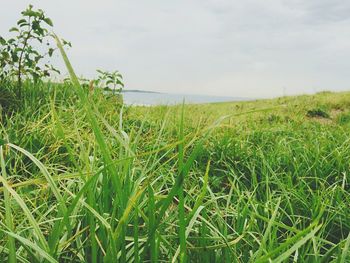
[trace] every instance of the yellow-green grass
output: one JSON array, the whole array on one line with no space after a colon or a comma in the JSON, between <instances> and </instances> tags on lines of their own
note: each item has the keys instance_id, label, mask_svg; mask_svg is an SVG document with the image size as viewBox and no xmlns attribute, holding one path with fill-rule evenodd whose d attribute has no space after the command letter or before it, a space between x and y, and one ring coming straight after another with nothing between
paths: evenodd
<instances>
[{"instance_id":1,"label":"yellow-green grass","mask_svg":"<svg viewBox=\"0 0 350 263\"><path fill-rule=\"evenodd\" d=\"M350 238L350 186L349 182L350 164L350 93L323 93L258 101L176 106L134 107L120 105L115 97L107 97L96 89L92 94L75 85L37 84L26 83L23 107L2 112L0 133L1 180L0 191L0 261L37 262L242 262L348 262Z\"/></svg>"}]
</instances>

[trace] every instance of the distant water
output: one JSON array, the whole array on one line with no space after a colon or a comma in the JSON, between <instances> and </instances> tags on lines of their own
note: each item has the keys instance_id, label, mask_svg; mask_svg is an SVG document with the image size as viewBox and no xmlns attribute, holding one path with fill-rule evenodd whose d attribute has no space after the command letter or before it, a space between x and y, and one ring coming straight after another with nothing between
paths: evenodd
<instances>
[{"instance_id":1,"label":"distant water","mask_svg":"<svg viewBox=\"0 0 350 263\"><path fill-rule=\"evenodd\" d=\"M241 98L216 96L198 95L173 94L163 93L135 92L129 91L131 92L123 92L123 99L125 104L132 105L168 105L181 104L185 99L185 103L189 103L193 104L198 103L212 103L219 102L240 101L247 100L247 98Z\"/></svg>"}]
</instances>

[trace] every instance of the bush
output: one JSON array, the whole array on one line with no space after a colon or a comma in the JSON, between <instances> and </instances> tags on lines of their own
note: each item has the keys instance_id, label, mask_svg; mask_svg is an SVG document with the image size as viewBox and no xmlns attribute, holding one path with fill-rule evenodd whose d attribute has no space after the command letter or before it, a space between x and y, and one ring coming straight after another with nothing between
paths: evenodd
<instances>
[{"instance_id":1,"label":"bush","mask_svg":"<svg viewBox=\"0 0 350 263\"><path fill-rule=\"evenodd\" d=\"M36 10L30 4L27 9L21 12L22 16L17 22L15 27L13 27L8 31L14 34L12 38L6 39L0 36L0 65L1 69L0 74L0 80L17 80L17 95L21 100L23 82L25 79L29 79L36 83L46 77L50 77L53 72L60 73L50 62L50 59L57 48L52 41L51 30L53 26L51 19L45 15L44 11L40 9ZM70 42L63 41L64 45L70 46ZM39 42L41 46L37 46Z\"/></svg>"},{"instance_id":2,"label":"bush","mask_svg":"<svg viewBox=\"0 0 350 263\"><path fill-rule=\"evenodd\" d=\"M312 117L316 118L314 117L325 118L330 118L330 116L324 109L320 108L316 108L314 109L308 110L306 116L308 117Z\"/></svg>"}]
</instances>

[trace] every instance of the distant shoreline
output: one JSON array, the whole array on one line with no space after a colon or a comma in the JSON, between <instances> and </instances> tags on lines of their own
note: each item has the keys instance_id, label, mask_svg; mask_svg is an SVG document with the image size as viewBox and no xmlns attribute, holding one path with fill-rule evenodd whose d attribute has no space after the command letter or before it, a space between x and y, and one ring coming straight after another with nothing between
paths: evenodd
<instances>
[{"instance_id":1,"label":"distant shoreline","mask_svg":"<svg viewBox=\"0 0 350 263\"><path fill-rule=\"evenodd\" d=\"M122 90L122 93L126 93L130 92L137 93L149 93L160 94L164 94L166 93L151 91L139 90L135 90L135 89L133 90Z\"/></svg>"},{"instance_id":2,"label":"distant shoreline","mask_svg":"<svg viewBox=\"0 0 350 263\"><path fill-rule=\"evenodd\" d=\"M203 94L205 95L199 94L190 94L172 93L160 92L152 91L140 90L134 89L132 90L122 90L121 93L137 93L152 94L156 94L172 96L176 96L193 97L199 96L215 98L222 98L233 99L233 101L246 101L255 100L255 98L239 97L224 96L216 95L209 95Z\"/></svg>"}]
</instances>

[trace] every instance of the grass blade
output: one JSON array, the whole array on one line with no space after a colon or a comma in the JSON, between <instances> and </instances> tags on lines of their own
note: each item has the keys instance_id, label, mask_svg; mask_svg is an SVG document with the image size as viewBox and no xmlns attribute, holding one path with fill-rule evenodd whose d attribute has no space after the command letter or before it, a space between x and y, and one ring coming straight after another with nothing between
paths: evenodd
<instances>
[{"instance_id":1,"label":"grass blade","mask_svg":"<svg viewBox=\"0 0 350 263\"><path fill-rule=\"evenodd\" d=\"M340 263L345 263L348 258L349 260L350 256L349 252L350 246L350 232L347 238L343 249L342 252L340 260Z\"/></svg>"},{"instance_id":2,"label":"grass blade","mask_svg":"<svg viewBox=\"0 0 350 263\"><path fill-rule=\"evenodd\" d=\"M10 199L9 193L5 188L4 192L5 212L5 216L7 228L11 231L14 231L14 227L12 215ZM9 263L15 263L16 261L16 253L15 242L13 237L9 236L8 241L9 259L8 257ZM4 157L3 146L0 146L0 156L1 172L2 176L6 181L7 175L5 163Z\"/></svg>"},{"instance_id":3,"label":"grass blade","mask_svg":"<svg viewBox=\"0 0 350 263\"><path fill-rule=\"evenodd\" d=\"M38 223L35 219L25 203L19 195L12 188L5 179L1 176L0 177L0 181L8 192L11 194L18 204L22 209L28 220L33 228L33 229L37 236L41 245L45 250L49 250L49 248L46 240L40 228Z\"/></svg>"},{"instance_id":4,"label":"grass blade","mask_svg":"<svg viewBox=\"0 0 350 263\"><path fill-rule=\"evenodd\" d=\"M3 231L3 232L12 237L16 239L26 246L30 247L32 249L36 252L43 258L47 260L48 262L53 263L58 263L58 261L56 260L44 250L40 247L34 243L22 237L17 234L10 232L1 230Z\"/></svg>"}]
</instances>

